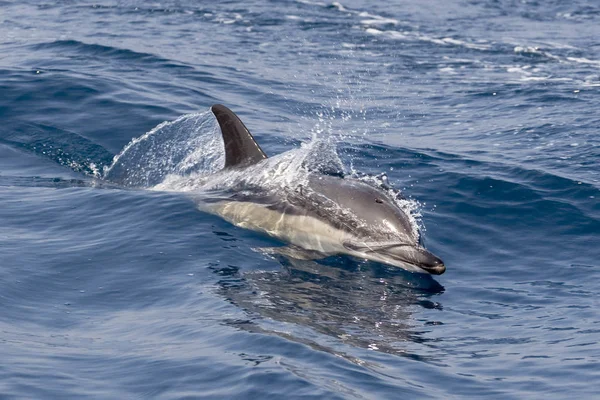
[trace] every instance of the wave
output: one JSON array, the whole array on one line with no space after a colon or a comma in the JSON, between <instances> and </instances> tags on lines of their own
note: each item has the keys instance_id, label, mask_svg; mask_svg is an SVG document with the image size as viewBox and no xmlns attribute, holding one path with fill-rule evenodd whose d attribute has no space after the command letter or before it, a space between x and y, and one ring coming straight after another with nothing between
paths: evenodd
<instances>
[{"instance_id":1,"label":"wave","mask_svg":"<svg viewBox=\"0 0 600 400\"><path fill-rule=\"evenodd\" d=\"M543 170L489 160L480 160L460 155L433 150L421 149L398 149L383 145L362 145L362 154L385 154L395 160L405 160L413 176L422 176L420 183L412 188L417 197L426 197L426 193L436 190L434 184L427 181L427 176L435 168L441 176L436 181L442 180L462 197L453 205L458 207L463 203L475 204L483 200L489 209L510 207L513 211L506 213L506 218L510 219L518 215L518 220L525 221L534 214L523 213L523 209L537 210L536 215L541 219L553 214L558 219L574 219L570 221L563 220L565 230L586 232L590 233L600 229L600 204L597 200L600 196L600 188L596 185Z\"/></svg>"},{"instance_id":2,"label":"wave","mask_svg":"<svg viewBox=\"0 0 600 400\"><path fill-rule=\"evenodd\" d=\"M307 1L298 1L307 5L314 5L329 8L342 13L357 20L357 26L369 35L387 38L391 40L410 41L417 41L429 43L441 46L455 46L475 50L496 52L506 54L511 50L517 54L530 57L539 57L548 61L553 61L561 63L569 63L586 65L600 68L600 60L591 59L581 54L582 50L565 43L552 43L546 42L544 46L552 50L566 50L570 52L576 52L580 55L558 55L537 46L518 44L512 46L506 42L499 42L480 38L476 39L465 37L453 37L436 34L435 31L425 32L418 26L406 20L401 20L388 15L383 15L363 10L350 8L339 2L327 3ZM406 29L385 29L386 26L391 27L401 26ZM545 80L542 78L532 77L523 80Z\"/></svg>"},{"instance_id":3,"label":"wave","mask_svg":"<svg viewBox=\"0 0 600 400\"><path fill-rule=\"evenodd\" d=\"M101 177L101 167L108 164L113 155L103 147L78 134L52 126L30 123L18 123L11 126L0 138L0 142L8 145L14 148L24 150L49 159L73 170L94 177Z\"/></svg>"},{"instance_id":4,"label":"wave","mask_svg":"<svg viewBox=\"0 0 600 400\"><path fill-rule=\"evenodd\" d=\"M39 43L28 46L34 51L49 51L59 54L63 56L67 54L83 55L87 57L93 57L107 59L120 60L142 64L146 67L149 65L158 64L167 68L173 68L189 70L195 70L195 68L186 64L160 57L154 54L139 52L133 50L99 44L87 43L76 40L55 40L57 41Z\"/></svg>"}]
</instances>

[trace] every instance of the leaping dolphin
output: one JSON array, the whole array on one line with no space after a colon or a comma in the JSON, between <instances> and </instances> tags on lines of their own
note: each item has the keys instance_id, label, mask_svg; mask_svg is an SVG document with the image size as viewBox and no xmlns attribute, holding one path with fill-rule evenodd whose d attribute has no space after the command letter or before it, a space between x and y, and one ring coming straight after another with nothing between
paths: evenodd
<instances>
[{"instance_id":1,"label":"leaping dolphin","mask_svg":"<svg viewBox=\"0 0 600 400\"><path fill-rule=\"evenodd\" d=\"M385 191L357 179L325 174L312 171L303 181L279 187L275 190L266 190L260 185L250 185L234 188L227 197L205 202L205 209L220 216L235 225L265 233L291 245L279 248L278 252L297 258L320 258L337 254L344 254L402 268L410 271L438 275L446 271L442 260L425 249L421 244L419 231L411 222L409 217ZM211 109L219 124L225 148L225 172L241 171L256 174L267 161L267 156L237 115L223 105L213 105Z\"/></svg>"}]
</instances>

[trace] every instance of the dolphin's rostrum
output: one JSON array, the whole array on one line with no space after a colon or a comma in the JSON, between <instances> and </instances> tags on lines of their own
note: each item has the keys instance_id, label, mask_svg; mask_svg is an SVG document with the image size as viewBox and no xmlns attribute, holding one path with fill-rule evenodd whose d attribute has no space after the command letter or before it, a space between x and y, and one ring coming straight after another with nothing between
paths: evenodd
<instances>
[{"instance_id":1,"label":"dolphin's rostrum","mask_svg":"<svg viewBox=\"0 0 600 400\"><path fill-rule=\"evenodd\" d=\"M289 247L277 248L277 252L297 258L317 258L337 254L345 254L403 268L410 271L440 275L446 270L443 261L421 246L419 232L409 217L386 191L357 179L311 171L303 182L268 191L257 185L235 188L228 197L206 202L205 208L238 226L262 232L288 243ZM251 169L254 174L267 157L240 119L224 105L213 105L212 110L220 126L225 148L225 170Z\"/></svg>"}]
</instances>

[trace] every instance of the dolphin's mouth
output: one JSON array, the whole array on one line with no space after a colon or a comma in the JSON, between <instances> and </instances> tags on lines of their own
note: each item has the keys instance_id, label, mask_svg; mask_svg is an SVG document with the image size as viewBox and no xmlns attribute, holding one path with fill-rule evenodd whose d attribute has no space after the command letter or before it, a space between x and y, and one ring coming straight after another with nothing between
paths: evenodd
<instances>
[{"instance_id":1,"label":"dolphin's mouth","mask_svg":"<svg viewBox=\"0 0 600 400\"><path fill-rule=\"evenodd\" d=\"M373 245L368 245L356 246L345 242L345 247L355 251L361 252L367 258L406 269L421 272L425 272L434 275L440 275L444 273L446 268L442 260L424 248L411 245L398 243Z\"/></svg>"},{"instance_id":2,"label":"dolphin's mouth","mask_svg":"<svg viewBox=\"0 0 600 400\"><path fill-rule=\"evenodd\" d=\"M421 247L415 247L408 245L396 245L377 250L377 253L382 254L394 259L417 267L433 275L440 275L445 272L446 268L442 260L427 250Z\"/></svg>"}]
</instances>

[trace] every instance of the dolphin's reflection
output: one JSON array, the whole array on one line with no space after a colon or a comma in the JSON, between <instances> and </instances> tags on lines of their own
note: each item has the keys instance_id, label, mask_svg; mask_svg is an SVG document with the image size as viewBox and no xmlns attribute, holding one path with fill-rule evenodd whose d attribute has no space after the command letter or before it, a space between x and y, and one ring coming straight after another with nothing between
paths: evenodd
<instances>
[{"instance_id":1,"label":"dolphin's reflection","mask_svg":"<svg viewBox=\"0 0 600 400\"><path fill-rule=\"evenodd\" d=\"M307 343L306 327L340 341L358 347L417 358L424 358L407 351L407 342L424 343L428 341L423 334L425 324L416 322L412 315L422 308L442 308L433 298L442 293L444 288L429 275L415 274L369 262L358 262L347 257L333 257L317 262L276 256L284 268L274 271L247 271L242 273L237 267L212 268L224 278L219 281L221 293L231 302L262 320L272 320L286 323L285 337L325 350L322 343ZM247 322L244 329L265 332L264 327L251 327ZM270 332L281 336L278 332Z\"/></svg>"}]
</instances>

